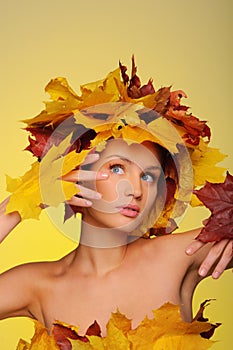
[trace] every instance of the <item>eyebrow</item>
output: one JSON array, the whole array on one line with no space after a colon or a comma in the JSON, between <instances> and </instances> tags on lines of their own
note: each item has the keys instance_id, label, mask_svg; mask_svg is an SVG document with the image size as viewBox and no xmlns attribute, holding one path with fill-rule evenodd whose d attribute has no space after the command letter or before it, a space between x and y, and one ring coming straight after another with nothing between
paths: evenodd
<instances>
[{"instance_id":1,"label":"eyebrow","mask_svg":"<svg viewBox=\"0 0 233 350\"><path fill-rule=\"evenodd\" d=\"M123 155L113 154L115 155L111 155L105 158L107 158L107 159L115 157L121 159L123 161L125 161L129 163L134 163L129 159L122 156ZM162 167L158 165L159 166L150 165L152 166L145 167L144 171L149 171L147 170L154 171L159 171L157 170L161 171Z\"/></svg>"}]
</instances>

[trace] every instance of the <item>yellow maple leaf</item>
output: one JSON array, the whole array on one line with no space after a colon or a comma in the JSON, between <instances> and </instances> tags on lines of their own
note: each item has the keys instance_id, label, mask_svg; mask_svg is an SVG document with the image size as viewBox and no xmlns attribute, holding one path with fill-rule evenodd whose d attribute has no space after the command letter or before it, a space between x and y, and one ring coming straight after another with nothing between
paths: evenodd
<instances>
[{"instance_id":1,"label":"yellow maple leaf","mask_svg":"<svg viewBox=\"0 0 233 350\"><path fill-rule=\"evenodd\" d=\"M35 117L24 120L21 121L27 123L28 127L36 127L42 125L46 126L51 125L55 125L61 122L74 113L73 111L77 110L81 107L82 100L72 89L67 82L66 78L57 78L52 80L45 86L45 91L49 93L52 100L45 102L45 109Z\"/></svg>"},{"instance_id":2,"label":"yellow maple leaf","mask_svg":"<svg viewBox=\"0 0 233 350\"><path fill-rule=\"evenodd\" d=\"M16 350L28 350L30 345L29 343L22 339L21 338L17 346Z\"/></svg>"},{"instance_id":3,"label":"yellow maple leaf","mask_svg":"<svg viewBox=\"0 0 233 350\"><path fill-rule=\"evenodd\" d=\"M106 78L100 80L92 83L85 84L80 87L82 93L81 98L83 102L79 105L79 110L92 106L104 103L110 102L119 101L119 93L116 81L120 80L120 70L119 68L114 71L109 73Z\"/></svg>"},{"instance_id":4,"label":"yellow maple leaf","mask_svg":"<svg viewBox=\"0 0 233 350\"><path fill-rule=\"evenodd\" d=\"M62 99L72 98L72 97L80 101L83 101L69 85L66 79L67 78L59 77L57 78L49 80L51 81L46 85L45 90L50 96L54 101Z\"/></svg>"},{"instance_id":5,"label":"yellow maple leaf","mask_svg":"<svg viewBox=\"0 0 233 350\"><path fill-rule=\"evenodd\" d=\"M216 166L216 164L222 161L227 155L221 153L218 149L209 147L203 140L200 140L200 144L196 149L191 152L191 160L193 165L194 175L194 180L195 186L199 186L204 185L206 181L214 183L218 183L224 181L223 173L226 169L225 168Z\"/></svg>"},{"instance_id":6,"label":"yellow maple leaf","mask_svg":"<svg viewBox=\"0 0 233 350\"><path fill-rule=\"evenodd\" d=\"M41 211L40 203L42 202L41 194L39 188L39 163L35 161L32 165L30 170L25 173L21 178L13 179L8 176L6 177L7 189L8 192L12 192L11 196L6 208L6 213L18 211L22 219L33 218L31 217L38 219Z\"/></svg>"},{"instance_id":7,"label":"yellow maple leaf","mask_svg":"<svg viewBox=\"0 0 233 350\"><path fill-rule=\"evenodd\" d=\"M72 350L101 350L105 350L102 346L102 349L99 347L99 345L93 347L91 343L87 343L80 340L73 340L71 339L69 340L72 346Z\"/></svg>"},{"instance_id":8,"label":"yellow maple leaf","mask_svg":"<svg viewBox=\"0 0 233 350\"><path fill-rule=\"evenodd\" d=\"M120 83L120 68L118 68L108 74L104 79L99 80L95 82L88 83L80 86L80 89L82 93L81 97L82 99L83 100L91 94L91 93L100 88L107 94L111 95L115 95L118 100L119 96L119 93L117 84L118 80Z\"/></svg>"},{"instance_id":9,"label":"yellow maple leaf","mask_svg":"<svg viewBox=\"0 0 233 350\"><path fill-rule=\"evenodd\" d=\"M214 342L197 336L192 334L188 334L190 335L166 335L159 338L155 343L152 348L144 349L147 350L205 350L212 346Z\"/></svg>"},{"instance_id":10,"label":"yellow maple leaf","mask_svg":"<svg viewBox=\"0 0 233 350\"><path fill-rule=\"evenodd\" d=\"M35 332L32 338L30 343L28 343L21 339L16 349L17 350L60 350L60 349L55 340L52 336L49 335L47 329L39 322L35 320L33 320L35 329Z\"/></svg>"},{"instance_id":11,"label":"yellow maple leaf","mask_svg":"<svg viewBox=\"0 0 233 350\"><path fill-rule=\"evenodd\" d=\"M202 332L209 330L211 328L209 323L203 322L194 321L191 323L185 322L181 319L180 312L180 306L169 303L166 303L156 310L153 311L154 316L153 323L156 325L160 325L164 334L180 333L184 334L184 333L188 332L192 333L193 332L197 333L198 335Z\"/></svg>"},{"instance_id":12,"label":"yellow maple leaf","mask_svg":"<svg viewBox=\"0 0 233 350\"><path fill-rule=\"evenodd\" d=\"M154 315L153 319L145 318L135 330L131 330L128 335L128 338L133 344L132 350L140 349L141 350L149 350L153 349L158 350L170 350L179 349L192 350L194 349L190 343L190 338L194 339L196 345L195 349L199 349L199 344L201 345L200 349L208 349L212 342L201 337L200 332L208 331L211 327L210 323L196 321L188 323L181 320L179 306L167 303L158 309L153 311ZM178 345L184 342L183 338L187 338L186 345L185 347L177 347L173 346L172 338L177 339Z\"/></svg>"},{"instance_id":13,"label":"yellow maple leaf","mask_svg":"<svg viewBox=\"0 0 233 350\"><path fill-rule=\"evenodd\" d=\"M106 350L106 349L103 342L103 338L99 337L100 336L96 336L92 335L94 336L87 336L87 337L89 341L91 346L92 346L93 350Z\"/></svg>"},{"instance_id":14,"label":"yellow maple leaf","mask_svg":"<svg viewBox=\"0 0 233 350\"><path fill-rule=\"evenodd\" d=\"M22 219L31 218L38 218L42 210L41 205L52 206L57 206L77 193L77 189L73 183L64 181L61 180L61 176L66 174L80 164L81 164L85 157L89 151L85 150L80 153L73 151L63 157L62 155L70 145L70 136L69 136L57 146L53 145L42 160L43 161L33 163L31 169L21 177L16 179L12 179L7 175L7 190L12 193L6 209L7 213L15 211L18 211Z\"/></svg>"},{"instance_id":15,"label":"yellow maple leaf","mask_svg":"<svg viewBox=\"0 0 233 350\"><path fill-rule=\"evenodd\" d=\"M114 324L117 327L122 330L123 334L126 335L129 330L130 332L132 325L132 323L130 319L129 319L117 309L117 311L116 312L111 314L111 320Z\"/></svg>"},{"instance_id":16,"label":"yellow maple leaf","mask_svg":"<svg viewBox=\"0 0 233 350\"><path fill-rule=\"evenodd\" d=\"M137 104L113 103L115 102L107 104L93 107L88 109L88 116L87 116L80 112L75 115L76 123L81 124L88 128L95 130L98 134L103 132L103 135L96 135L104 142L104 137L108 137L107 130L111 132L111 136L117 138L122 137L126 140L131 140L136 142L151 141L159 144L167 149L172 153L178 153L177 144L184 144L179 134L169 121L164 118L160 117L147 124L139 117L138 112L143 108ZM97 114L100 113L104 113L109 116L104 120L91 117L90 114ZM96 146L96 140L94 140L95 144Z\"/></svg>"},{"instance_id":17,"label":"yellow maple leaf","mask_svg":"<svg viewBox=\"0 0 233 350\"><path fill-rule=\"evenodd\" d=\"M124 333L122 329L117 327L112 319L110 319L107 325L107 335L104 339L104 345L106 349L112 349L116 348L116 344L118 350L130 350L131 348L130 342L127 338L127 335L124 335Z\"/></svg>"},{"instance_id":18,"label":"yellow maple leaf","mask_svg":"<svg viewBox=\"0 0 233 350\"><path fill-rule=\"evenodd\" d=\"M170 303L166 303L158 309L153 311L154 316L151 320L147 317L133 330L131 326L131 320L117 310L117 312L113 313L107 325L107 333L105 337L95 336L96 335L86 336L89 342L83 342L78 339L68 339L72 346L72 350L108 350L112 349L123 350L189 350L207 350L214 342L201 337L200 333L209 331L213 326L207 322L200 322L195 320L191 323L185 322L181 320L179 306ZM48 335L47 329L35 320L35 333L30 344L21 339L16 350L43 350L48 349L55 350L59 349L55 343L55 339L54 335ZM75 326L70 326L64 323L58 322L62 325L72 330ZM78 328L74 329L78 332Z\"/></svg>"},{"instance_id":19,"label":"yellow maple leaf","mask_svg":"<svg viewBox=\"0 0 233 350\"><path fill-rule=\"evenodd\" d=\"M106 78L103 83L103 88L106 93L111 94L115 96L114 100L117 101L121 100L120 99L120 96L117 84L117 81L121 82L121 74L119 66L118 68L108 74Z\"/></svg>"},{"instance_id":20,"label":"yellow maple leaf","mask_svg":"<svg viewBox=\"0 0 233 350\"><path fill-rule=\"evenodd\" d=\"M193 194L191 198L190 204L192 207L203 206L203 203L199 200L195 194Z\"/></svg>"}]
</instances>

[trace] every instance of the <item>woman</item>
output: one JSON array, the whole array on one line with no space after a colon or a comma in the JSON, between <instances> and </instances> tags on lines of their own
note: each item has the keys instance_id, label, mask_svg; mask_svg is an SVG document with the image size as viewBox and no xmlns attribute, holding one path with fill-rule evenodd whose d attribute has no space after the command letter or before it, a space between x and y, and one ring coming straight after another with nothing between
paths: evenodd
<instances>
[{"instance_id":1,"label":"woman","mask_svg":"<svg viewBox=\"0 0 233 350\"><path fill-rule=\"evenodd\" d=\"M204 244L194 240L201 229L174 235L167 235L147 240L140 237L144 232L145 222L154 210L157 198L165 197L165 182L164 149L159 145L148 140L141 143L125 140L121 137L110 138L101 152L89 153L79 170L74 170L63 176L63 180L76 184L78 196L74 196L66 202L72 208L76 207L83 215L80 244L75 250L57 262L34 263L18 266L0 276L0 318L14 316L28 316L38 320L50 329L55 319L61 320L69 324L79 325L80 334L84 334L90 324L96 319L104 335L106 331L105 327L111 315L117 308L133 321L133 326L138 325L145 315L152 316L152 311L167 302L180 305L182 318L187 321L192 321L192 298L195 287L205 277L211 274L217 279L232 259L232 242L226 239L216 244ZM5 214L7 200L1 204L1 232L4 237L20 222L20 215L16 212ZM156 212L153 221L161 214ZM11 287L17 284L17 289Z\"/></svg>"},{"instance_id":2,"label":"woman","mask_svg":"<svg viewBox=\"0 0 233 350\"><path fill-rule=\"evenodd\" d=\"M109 315L117 309L133 320L133 328L147 315L151 316L154 309L169 301L180 306L182 316L185 321L192 321L192 298L195 287L205 277L212 274L213 278L218 278L226 267L232 266L232 241L224 239L217 243L204 244L196 239L201 229L172 235L164 235L151 239L141 238L174 231L174 218L183 214L193 189L202 184L192 177L192 169L210 150L203 139L210 136L208 126L193 116L185 115L187 110L179 102L184 92L170 93L168 88L155 92L151 82L141 89L137 76L133 76L128 85L125 70L121 65L123 83L119 77L119 71L111 72L105 80L82 87L82 97L77 96L64 79L55 79L47 86L46 91L51 91L52 103L46 105L46 110L28 122L27 130L33 135L28 148L38 159L22 181L21 185L10 183L9 190L13 194L1 204L1 239L5 238L21 219L28 217L37 217L43 208L65 202L65 219L77 212L82 212L82 223L80 243L77 249L58 261L26 264L11 269L0 276L0 318L24 315L37 319L50 329L55 319L71 324L79 325L79 333L83 335L92 322L97 319L104 336ZM95 102L115 102L97 107L89 108ZM129 113L124 110L133 102L137 106ZM23 208L16 199L24 196ZM159 118L157 112L161 113L164 118ZM51 169L51 177L46 176ZM151 108L145 110L142 105ZM209 179L207 173L204 181Z\"/></svg>"}]
</instances>

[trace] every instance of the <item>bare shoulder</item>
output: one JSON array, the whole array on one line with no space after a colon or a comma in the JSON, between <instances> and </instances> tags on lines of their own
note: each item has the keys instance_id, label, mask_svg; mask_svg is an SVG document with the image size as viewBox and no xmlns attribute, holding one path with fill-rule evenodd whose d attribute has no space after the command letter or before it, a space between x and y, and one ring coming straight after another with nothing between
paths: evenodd
<instances>
[{"instance_id":1,"label":"bare shoulder","mask_svg":"<svg viewBox=\"0 0 233 350\"><path fill-rule=\"evenodd\" d=\"M52 262L36 262L23 264L12 268L0 275L0 319L16 316L22 316L35 317L36 314L40 320L43 321L43 316L40 309L40 298L44 289L47 290L53 280L54 277L63 275L68 268L71 258L72 257L68 256L58 261Z\"/></svg>"},{"instance_id":2,"label":"bare shoulder","mask_svg":"<svg viewBox=\"0 0 233 350\"><path fill-rule=\"evenodd\" d=\"M25 281L28 284L33 284L33 281L40 279L40 282L44 278L49 278L54 276L58 276L64 274L70 263L72 259L73 252L59 260L55 261L30 262L16 266L5 272L0 275L0 279L6 279L11 278L15 281L19 280L22 285Z\"/></svg>"},{"instance_id":3,"label":"bare shoulder","mask_svg":"<svg viewBox=\"0 0 233 350\"><path fill-rule=\"evenodd\" d=\"M194 229L186 232L170 234L156 237L151 239L141 239L137 241L135 245L136 249L140 249L142 253L144 252L148 256L157 254L172 253L172 255L176 254L182 256L185 252L186 247L194 240L199 233L201 229Z\"/></svg>"}]
</instances>

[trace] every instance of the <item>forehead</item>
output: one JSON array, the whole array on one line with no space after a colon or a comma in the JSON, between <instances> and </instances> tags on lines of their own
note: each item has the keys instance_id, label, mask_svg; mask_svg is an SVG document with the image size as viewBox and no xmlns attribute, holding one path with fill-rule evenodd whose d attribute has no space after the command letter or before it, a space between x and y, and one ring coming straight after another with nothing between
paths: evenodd
<instances>
[{"instance_id":1,"label":"forehead","mask_svg":"<svg viewBox=\"0 0 233 350\"><path fill-rule=\"evenodd\" d=\"M129 160L144 169L150 167L155 166L160 167L159 156L159 150L156 145L149 141L142 144L137 143L133 143L129 145L127 142L122 139L114 139L109 141L108 141L106 146L104 150L100 154L100 159L102 164L112 159L116 158L120 158Z\"/></svg>"}]
</instances>

